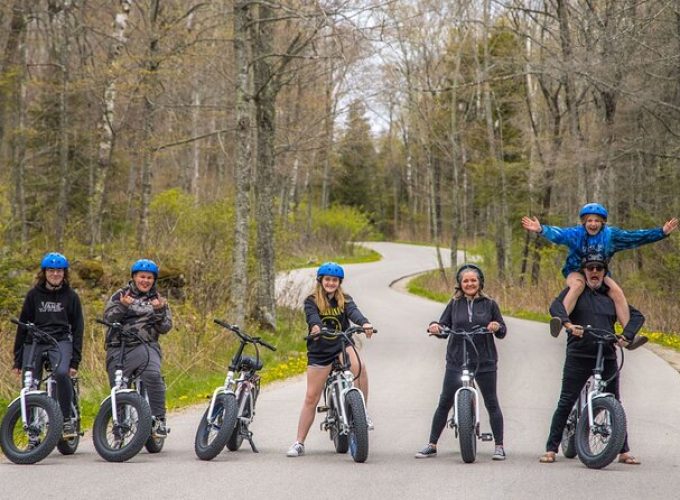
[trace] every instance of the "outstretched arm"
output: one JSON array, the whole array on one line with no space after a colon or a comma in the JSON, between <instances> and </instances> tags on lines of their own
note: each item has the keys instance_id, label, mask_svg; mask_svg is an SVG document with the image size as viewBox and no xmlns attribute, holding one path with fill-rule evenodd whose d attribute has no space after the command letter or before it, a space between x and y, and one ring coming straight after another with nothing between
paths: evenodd
<instances>
[{"instance_id":1,"label":"outstretched arm","mask_svg":"<svg viewBox=\"0 0 680 500\"><path fill-rule=\"evenodd\" d=\"M679 222L677 218L672 218L664 224L662 229L665 235L668 235L672 232L678 228L678 226Z\"/></svg>"},{"instance_id":2,"label":"outstretched arm","mask_svg":"<svg viewBox=\"0 0 680 500\"><path fill-rule=\"evenodd\" d=\"M542 231L542 227L537 217L532 217L524 216L521 220L522 225L524 229L531 232L539 233Z\"/></svg>"}]
</instances>

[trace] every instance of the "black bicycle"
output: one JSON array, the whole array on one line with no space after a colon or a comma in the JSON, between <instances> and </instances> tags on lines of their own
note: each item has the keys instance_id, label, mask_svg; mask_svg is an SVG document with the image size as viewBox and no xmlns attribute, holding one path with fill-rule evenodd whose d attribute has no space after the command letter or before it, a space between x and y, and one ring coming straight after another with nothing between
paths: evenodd
<instances>
[{"instance_id":1,"label":"black bicycle","mask_svg":"<svg viewBox=\"0 0 680 500\"><path fill-rule=\"evenodd\" d=\"M327 378L324 391L324 405L316 408L318 413L327 412L326 418L321 424L321 430L328 430L337 453L350 453L355 462L363 463L367 460L369 449L369 443L368 434L369 428L367 420L364 395L358 387L354 386L354 381L361 374L361 362L352 335L365 332L362 326L353 326L344 331L333 331L322 328L321 332L308 335L305 339L315 338L321 336L328 338L339 338L342 346L341 356L333 361L332 369ZM359 360L359 373L356 377L352 374L347 348L353 349ZM372 333L378 333L375 328Z\"/></svg>"},{"instance_id":2,"label":"black bicycle","mask_svg":"<svg viewBox=\"0 0 680 500\"><path fill-rule=\"evenodd\" d=\"M125 356L130 343L147 345L136 333L125 331L120 323L111 323L97 319L97 322L110 328L109 335L120 342L120 348L115 367L114 385L110 394L101 404L93 425L93 441L96 450L101 457L110 462L124 462L135 456L145 445L150 453L160 452L163 446L164 437L152 435L153 423L151 411L140 377L143 368L128 378L123 376Z\"/></svg>"},{"instance_id":3,"label":"black bicycle","mask_svg":"<svg viewBox=\"0 0 680 500\"><path fill-rule=\"evenodd\" d=\"M592 377L586 382L577 401L571 411L564 429L561 444L563 454L567 458L578 456L582 463L589 468L600 469L610 464L620 452L624 442L627 430L626 416L622 405L612 393L605 392L606 386L618 376L623 366L624 358L623 349L619 342L621 337L608 330L596 328L588 325L583 328L585 335L590 335L597 344L597 355ZM607 380L601 379L604 368L604 346L611 344L619 346L620 356L615 373ZM627 350L633 350L647 343L647 337L639 335L627 346Z\"/></svg>"},{"instance_id":4,"label":"black bicycle","mask_svg":"<svg viewBox=\"0 0 680 500\"><path fill-rule=\"evenodd\" d=\"M455 430L455 434L459 441L461 456L465 463L471 463L476 460L477 440L493 441L493 433L481 433L480 428L480 413L479 394L475 382L475 376L479 367L479 355L473 339L475 335L488 335L493 334L488 329L478 326L469 331L463 330L454 330L440 324L440 333L430 335L445 339L452 335L460 336L463 340L463 360L461 378L462 386L455 392L452 417L449 421L449 426ZM476 364L472 370L468 348L468 344L475 353Z\"/></svg>"},{"instance_id":5,"label":"black bicycle","mask_svg":"<svg viewBox=\"0 0 680 500\"><path fill-rule=\"evenodd\" d=\"M80 429L80 413L78 383L77 378L71 378L73 397L70 418L74 428L72 434L63 435L63 426L64 416L56 399L56 382L53 376L53 372L61 361L52 367L46 352L38 362L45 368L46 376L43 380L34 377L36 345L43 343L58 345L58 341L48 333L41 331L34 323L25 323L13 318L11 322L27 330L32 340L29 349L28 363L23 372L23 386L19 396L10 404L0 427L0 445L7 458L16 464L31 464L41 461L49 455L55 447L64 455L70 455L76 452L82 433Z\"/></svg>"},{"instance_id":6,"label":"black bicycle","mask_svg":"<svg viewBox=\"0 0 680 500\"><path fill-rule=\"evenodd\" d=\"M219 319L214 319L215 323L231 331L238 337L240 344L230 363L224 384L214 390L210 403L199 423L195 438L195 453L202 460L211 460L221 452L225 446L231 451L237 451L241 446L244 439L248 441L253 452L259 453L253 439L253 434L249 427L255 417L255 409L260 387L260 378L257 372L264 368L259 353L259 345L275 352L276 348L259 337L250 336L235 325L231 325ZM252 357L243 355L244 349L249 344L254 346L256 355Z\"/></svg>"}]
</instances>

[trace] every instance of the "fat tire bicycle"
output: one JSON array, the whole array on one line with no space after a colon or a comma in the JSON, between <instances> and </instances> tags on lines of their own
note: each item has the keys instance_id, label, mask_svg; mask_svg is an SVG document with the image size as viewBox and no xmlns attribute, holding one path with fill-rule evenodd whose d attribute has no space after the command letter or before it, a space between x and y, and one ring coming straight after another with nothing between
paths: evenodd
<instances>
[{"instance_id":1,"label":"fat tire bicycle","mask_svg":"<svg viewBox=\"0 0 680 500\"><path fill-rule=\"evenodd\" d=\"M472 463L476 460L477 440L493 441L493 433L481 433L480 428L480 422L479 417L480 413L479 394L475 382L475 375L479 367L479 355L473 339L475 335L492 335L491 331L483 327L476 327L468 331L460 329L454 330L439 323L440 333L430 335L447 340L452 334L463 338L463 363L461 369L461 386L454 395L453 414L448 424L454 430L459 443L462 460L466 463ZM468 348L468 343L475 353L476 363L473 371L471 369L471 363Z\"/></svg>"},{"instance_id":2,"label":"fat tire bicycle","mask_svg":"<svg viewBox=\"0 0 680 500\"><path fill-rule=\"evenodd\" d=\"M56 447L63 455L70 455L76 452L82 434L80 430L80 413L77 378L71 378L74 397L71 408L73 422L75 429L74 434L63 436L63 425L64 417L56 399L56 382L52 376L61 360L57 361L57 366L52 367L45 352L39 361L35 359L36 346L41 343L58 345L58 341L50 334L42 331L34 324L29 322L25 323L12 317L11 322L28 330L32 340L29 349L28 363L23 372L23 386L18 397L11 402L0 426L0 447L9 460L17 464L34 464L46 458ZM47 376L41 380L34 377L35 365L36 361L46 368ZM44 381L45 390L39 389Z\"/></svg>"},{"instance_id":3,"label":"fat tire bicycle","mask_svg":"<svg viewBox=\"0 0 680 500\"><path fill-rule=\"evenodd\" d=\"M165 437L152 434L154 423L145 389L140 377L143 370L139 370L129 378L123 376L124 363L130 341L149 347L136 333L125 331L120 323L111 323L97 318L97 322L110 328L110 336L120 340L120 349L115 367L114 384L109 396L102 401L93 426L93 441L96 450L101 457L110 462L124 462L136 456L144 446L150 454L162 451Z\"/></svg>"},{"instance_id":4,"label":"fat tire bicycle","mask_svg":"<svg viewBox=\"0 0 680 500\"><path fill-rule=\"evenodd\" d=\"M606 387L621 371L624 361L623 349L618 342L620 337L609 330L597 328L588 325L583 328L585 335L591 335L597 344L597 356L593 373L584 386L568 417L562 436L561 447L563 455L567 458L573 458L577 456L586 467L596 469L604 468L612 462L620 452L626 437L627 423L624 408L612 393L605 392ZM604 368L604 346L608 344L618 345L621 355L615 373L607 380L601 379ZM627 350L634 350L646 343L648 338L639 335L628 345Z\"/></svg>"},{"instance_id":5,"label":"fat tire bicycle","mask_svg":"<svg viewBox=\"0 0 680 500\"><path fill-rule=\"evenodd\" d=\"M362 463L367 460L369 451L368 424L367 420L364 396L360 389L354 385L354 380L360 376L361 370L361 362L352 335L365 332L362 326L353 326L344 331L333 331L322 328L319 333L307 335L304 339L312 339L322 336L326 338L338 338L341 343L341 355L334 360L324 388L324 404L317 407L317 413L327 413L326 417L320 424L321 430L328 430L337 453L350 453L355 462ZM350 370L350 362L347 352L348 348L354 349L359 362L359 372L356 378ZM373 333L377 333L377 329L373 329Z\"/></svg>"},{"instance_id":6,"label":"fat tire bicycle","mask_svg":"<svg viewBox=\"0 0 680 500\"><path fill-rule=\"evenodd\" d=\"M231 451L239 450L244 439L248 441L253 452L258 453L250 426L254 419L256 403L260 390L260 377L257 372L264 368L259 353L259 345L275 352L277 348L258 337L251 336L236 326L214 318L215 323L234 333L238 338L240 343L229 365L224 384L214 390L210 404L201 418L196 433L194 450L200 460L211 460L221 453L225 446ZM245 348L249 344L254 346L256 355L252 357L243 355Z\"/></svg>"}]
</instances>

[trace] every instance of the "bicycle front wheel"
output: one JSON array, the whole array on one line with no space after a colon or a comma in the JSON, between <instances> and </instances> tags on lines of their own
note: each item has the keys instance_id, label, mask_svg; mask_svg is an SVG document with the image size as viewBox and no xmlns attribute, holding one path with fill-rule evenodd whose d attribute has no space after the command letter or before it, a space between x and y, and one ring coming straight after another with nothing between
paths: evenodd
<instances>
[{"instance_id":1,"label":"bicycle front wheel","mask_svg":"<svg viewBox=\"0 0 680 500\"><path fill-rule=\"evenodd\" d=\"M348 443L350 453L355 462L362 463L367 460L369 448L368 435L368 428L364 403L360 394L355 390L351 390L346 394L345 401L349 428Z\"/></svg>"},{"instance_id":2,"label":"bicycle front wheel","mask_svg":"<svg viewBox=\"0 0 680 500\"><path fill-rule=\"evenodd\" d=\"M110 462L124 462L135 456L143 447L151 433L151 411L147 402L138 393L129 392L116 394L116 401L117 423L113 419L112 399L108 399L101 405L94 422L92 432L95 449L101 457Z\"/></svg>"},{"instance_id":3,"label":"bicycle front wheel","mask_svg":"<svg viewBox=\"0 0 680 500\"><path fill-rule=\"evenodd\" d=\"M212 413L213 414L209 414L210 406L205 412L199 423L195 438L195 452L199 459L204 460L210 460L217 456L224 448L231 435L232 435L236 426L238 410L234 394L229 393L227 394L219 394L216 398Z\"/></svg>"},{"instance_id":4,"label":"bicycle front wheel","mask_svg":"<svg viewBox=\"0 0 680 500\"><path fill-rule=\"evenodd\" d=\"M599 469L605 467L611 463L621 451L626 435L626 417L622 406L613 396L596 398L592 401L593 417L593 425L591 426L585 410L577 424L575 438L576 448L579 458L588 468Z\"/></svg>"},{"instance_id":5,"label":"bicycle front wheel","mask_svg":"<svg viewBox=\"0 0 680 500\"><path fill-rule=\"evenodd\" d=\"M48 456L53 450L62 434L63 419L61 411L56 401L48 396L40 394L30 394L25 397L27 417L27 425L24 426L21 416L21 400L17 399L9 407L0 427L0 447L9 460L17 464L31 464L39 462Z\"/></svg>"},{"instance_id":6,"label":"bicycle front wheel","mask_svg":"<svg viewBox=\"0 0 680 500\"><path fill-rule=\"evenodd\" d=\"M465 463L471 463L475 461L476 457L476 452L477 438L475 430L476 424L475 405L474 396L470 390L463 390L458 394L456 412L458 423L458 434L461 454L462 458Z\"/></svg>"}]
</instances>

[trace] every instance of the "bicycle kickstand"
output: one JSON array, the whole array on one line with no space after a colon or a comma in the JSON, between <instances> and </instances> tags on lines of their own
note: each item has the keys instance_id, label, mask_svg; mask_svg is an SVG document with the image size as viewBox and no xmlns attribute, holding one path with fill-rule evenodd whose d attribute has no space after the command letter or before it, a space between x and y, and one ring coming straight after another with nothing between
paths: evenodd
<instances>
[{"instance_id":1,"label":"bicycle kickstand","mask_svg":"<svg viewBox=\"0 0 680 500\"><path fill-rule=\"evenodd\" d=\"M255 453L259 453L259 451L256 446L253 439L253 433L250 431L247 432L246 439L248 440L252 450Z\"/></svg>"}]
</instances>

